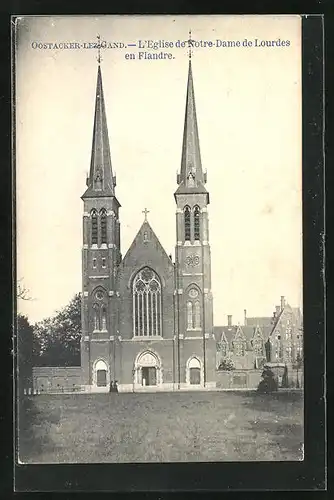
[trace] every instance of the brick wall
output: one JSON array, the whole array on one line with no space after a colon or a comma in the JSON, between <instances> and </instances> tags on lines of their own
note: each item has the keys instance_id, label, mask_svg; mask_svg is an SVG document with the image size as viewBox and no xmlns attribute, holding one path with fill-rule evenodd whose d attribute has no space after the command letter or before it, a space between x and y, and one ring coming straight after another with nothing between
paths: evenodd
<instances>
[{"instance_id":1,"label":"brick wall","mask_svg":"<svg viewBox=\"0 0 334 500\"><path fill-rule=\"evenodd\" d=\"M33 389L42 392L46 392L50 390L70 390L74 387L77 387L81 385L81 366L77 367L33 367Z\"/></svg>"},{"instance_id":2,"label":"brick wall","mask_svg":"<svg viewBox=\"0 0 334 500\"><path fill-rule=\"evenodd\" d=\"M217 370L216 372L217 388L228 389L257 389L259 383L261 379L262 370L239 370L223 371Z\"/></svg>"},{"instance_id":3,"label":"brick wall","mask_svg":"<svg viewBox=\"0 0 334 500\"><path fill-rule=\"evenodd\" d=\"M261 377L263 370L235 370L227 371L217 370L216 372L217 388L236 389L257 389L259 383L262 377ZM297 370L293 369L288 369L288 388L296 388L299 384L299 388L303 388L303 373L300 369L297 376ZM298 378L298 384L296 383Z\"/></svg>"}]
</instances>

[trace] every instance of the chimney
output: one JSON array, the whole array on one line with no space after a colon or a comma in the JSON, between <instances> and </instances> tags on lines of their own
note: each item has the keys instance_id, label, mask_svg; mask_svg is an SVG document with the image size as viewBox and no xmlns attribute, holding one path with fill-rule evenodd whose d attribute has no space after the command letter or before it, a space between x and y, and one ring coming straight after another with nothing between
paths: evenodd
<instances>
[{"instance_id":1,"label":"chimney","mask_svg":"<svg viewBox=\"0 0 334 500\"><path fill-rule=\"evenodd\" d=\"M277 318L281 310L281 307L280 306L276 306L276 316Z\"/></svg>"},{"instance_id":2,"label":"chimney","mask_svg":"<svg viewBox=\"0 0 334 500\"><path fill-rule=\"evenodd\" d=\"M283 310L285 306L285 297L283 296L281 296L281 310Z\"/></svg>"},{"instance_id":3,"label":"chimney","mask_svg":"<svg viewBox=\"0 0 334 500\"><path fill-rule=\"evenodd\" d=\"M245 327L247 323L247 311L248 310L244 309L244 323Z\"/></svg>"},{"instance_id":4,"label":"chimney","mask_svg":"<svg viewBox=\"0 0 334 500\"><path fill-rule=\"evenodd\" d=\"M228 322L228 326L232 326L232 315L228 315L227 318Z\"/></svg>"}]
</instances>

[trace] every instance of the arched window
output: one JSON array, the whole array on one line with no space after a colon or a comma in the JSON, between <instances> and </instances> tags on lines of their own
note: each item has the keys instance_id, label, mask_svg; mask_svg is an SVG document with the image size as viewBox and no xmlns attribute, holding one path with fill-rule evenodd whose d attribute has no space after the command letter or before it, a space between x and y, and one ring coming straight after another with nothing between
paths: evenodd
<instances>
[{"instance_id":1,"label":"arched window","mask_svg":"<svg viewBox=\"0 0 334 500\"><path fill-rule=\"evenodd\" d=\"M194 209L194 240L200 240L200 210L199 206L195 206Z\"/></svg>"},{"instance_id":2,"label":"arched window","mask_svg":"<svg viewBox=\"0 0 334 500\"><path fill-rule=\"evenodd\" d=\"M92 210L91 215L91 241L92 245L97 245L98 243L98 218L96 210Z\"/></svg>"},{"instance_id":3,"label":"arched window","mask_svg":"<svg viewBox=\"0 0 334 500\"><path fill-rule=\"evenodd\" d=\"M220 348L221 354L222 357L226 357L227 353L227 345L226 341L222 340Z\"/></svg>"},{"instance_id":4,"label":"arched window","mask_svg":"<svg viewBox=\"0 0 334 500\"><path fill-rule=\"evenodd\" d=\"M260 356L264 355L263 354L263 340L259 338L258 338L254 340L253 347L255 355Z\"/></svg>"},{"instance_id":5,"label":"arched window","mask_svg":"<svg viewBox=\"0 0 334 500\"><path fill-rule=\"evenodd\" d=\"M189 205L184 208L184 237L185 241L190 241L191 239L191 213Z\"/></svg>"},{"instance_id":6,"label":"arched window","mask_svg":"<svg viewBox=\"0 0 334 500\"><path fill-rule=\"evenodd\" d=\"M200 295L198 288L193 287L189 289L188 294L187 308L186 312L187 316L187 330L197 329L201 329L201 304L199 299Z\"/></svg>"},{"instance_id":7,"label":"arched window","mask_svg":"<svg viewBox=\"0 0 334 500\"><path fill-rule=\"evenodd\" d=\"M161 324L162 320L161 309L161 283L159 277L153 270L148 267L145 267L137 273L133 281L133 322L134 336L161 336Z\"/></svg>"},{"instance_id":8,"label":"arched window","mask_svg":"<svg viewBox=\"0 0 334 500\"><path fill-rule=\"evenodd\" d=\"M102 328L101 329L105 331L106 329L107 331L107 314L105 305L104 304L101 308L101 324Z\"/></svg>"},{"instance_id":9,"label":"arched window","mask_svg":"<svg viewBox=\"0 0 334 500\"><path fill-rule=\"evenodd\" d=\"M94 304L93 307L93 322L94 330L96 331L100 330L100 325L99 310L100 308L98 304Z\"/></svg>"},{"instance_id":10,"label":"arched window","mask_svg":"<svg viewBox=\"0 0 334 500\"><path fill-rule=\"evenodd\" d=\"M276 360L281 359L283 354L282 345L280 340L280 336L279 335L275 342L275 354Z\"/></svg>"},{"instance_id":11,"label":"arched window","mask_svg":"<svg viewBox=\"0 0 334 500\"><path fill-rule=\"evenodd\" d=\"M187 304L187 327L188 329L192 329L193 327L193 305L191 301L188 301Z\"/></svg>"},{"instance_id":12,"label":"arched window","mask_svg":"<svg viewBox=\"0 0 334 500\"><path fill-rule=\"evenodd\" d=\"M201 302L197 301L195 303L195 318L194 327L196 328L200 328L201 326L201 310L200 303Z\"/></svg>"},{"instance_id":13,"label":"arched window","mask_svg":"<svg viewBox=\"0 0 334 500\"><path fill-rule=\"evenodd\" d=\"M101 244L107 244L107 214L105 209L102 209L100 213L101 235Z\"/></svg>"},{"instance_id":14,"label":"arched window","mask_svg":"<svg viewBox=\"0 0 334 500\"><path fill-rule=\"evenodd\" d=\"M107 300L106 290L102 287L98 287L93 293L93 327L94 331L107 330L107 304L106 300Z\"/></svg>"},{"instance_id":15,"label":"arched window","mask_svg":"<svg viewBox=\"0 0 334 500\"><path fill-rule=\"evenodd\" d=\"M235 355L238 356L244 356L245 354L245 342L242 340L238 340L234 342L234 347Z\"/></svg>"}]
</instances>

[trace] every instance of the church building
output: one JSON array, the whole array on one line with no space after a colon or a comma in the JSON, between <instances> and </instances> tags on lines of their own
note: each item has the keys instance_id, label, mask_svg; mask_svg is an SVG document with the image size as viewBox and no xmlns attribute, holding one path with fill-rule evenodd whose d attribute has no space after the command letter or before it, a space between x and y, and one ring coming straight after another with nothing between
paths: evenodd
<instances>
[{"instance_id":1,"label":"church building","mask_svg":"<svg viewBox=\"0 0 334 500\"><path fill-rule=\"evenodd\" d=\"M175 259L166 253L149 222L146 208L144 220L125 255L121 251L121 228L120 205L116 192L116 178L113 173L103 90L101 65L98 57L97 80L91 161L86 190L83 194L83 229L81 314L82 332L80 344L81 360L80 366L50 367L39 366L33 368L33 390L38 392L108 392L112 383L117 382L119 392L134 392L225 389L256 389L260 380L263 367L269 364L289 370L289 382L299 387L301 382L300 373L303 360L303 319L300 309L291 307L282 295L280 304L269 317L248 317L244 309L244 325L234 324L230 314L226 326L214 326L211 284L211 262L208 211L210 199L206 186L207 176L202 167L196 111L191 54L189 54L188 76L180 170L177 176L174 195L175 205Z\"/></svg>"},{"instance_id":2,"label":"church building","mask_svg":"<svg viewBox=\"0 0 334 500\"><path fill-rule=\"evenodd\" d=\"M91 391L107 391L112 381L117 381L119 391L145 391L213 388L216 384L216 343L213 331L213 311L211 287L211 263L208 221L209 194L206 188L207 177L202 168L196 112L191 55L189 61L181 166L174 195L176 210L175 262L168 256L147 219L147 214L130 247L123 257L121 251L121 232L120 203L116 194L116 178L113 174L100 62L98 66L93 137L90 170L86 183L87 188L83 195L82 299L81 375L83 387Z\"/></svg>"}]
</instances>

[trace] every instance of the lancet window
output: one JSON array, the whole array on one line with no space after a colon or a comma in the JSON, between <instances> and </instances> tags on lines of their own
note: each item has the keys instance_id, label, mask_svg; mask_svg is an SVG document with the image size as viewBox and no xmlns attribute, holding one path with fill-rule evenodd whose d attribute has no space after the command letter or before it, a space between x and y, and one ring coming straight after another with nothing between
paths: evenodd
<instances>
[{"instance_id":1,"label":"lancet window","mask_svg":"<svg viewBox=\"0 0 334 500\"><path fill-rule=\"evenodd\" d=\"M150 267L143 267L136 275L133 281L133 324L134 336L160 336L162 328L161 297L161 282L159 277Z\"/></svg>"},{"instance_id":2,"label":"lancet window","mask_svg":"<svg viewBox=\"0 0 334 500\"><path fill-rule=\"evenodd\" d=\"M188 296L187 307L186 311L187 317L187 330L197 329L201 329L201 309L200 296L199 292L197 288L194 287L189 289Z\"/></svg>"},{"instance_id":3,"label":"lancet window","mask_svg":"<svg viewBox=\"0 0 334 500\"><path fill-rule=\"evenodd\" d=\"M200 210L199 206L196 205L194 208L194 240L200 240Z\"/></svg>"},{"instance_id":4,"label":"lancet window","mask_svg":"<svg viewBox=\"0 0 334 500\"><path fill-rule=\"evenodd\" d=\"M189 205L184 208L184 237L185 241L190 241L191 237L191 213Z\"/></svg>"},{"instance_id":5,"label":"lancet window","mask_svg":"<svg viewBox=\"0 0 334 500\"><path fill-rule=\"evenodd\" d=\"M255 355L260 356L264 355L263 354L264 348L263 344L263 340L260 338L256 338L253 343L253 347Z\"/></svg>"},{"instance_id":6,"label":"lancet window","mask_svg":"<svg viewBox=\"0 0 334 500\"><path fill-rule=\"evenodd\" d=\"M97 245L98 243L98 216L96 210L93 210L91 213L91 241L92 245Z\"/></svg>"},{"instance_id":7,"label":"lancet window","mask_svg":"<svg viewBox=\"0 0 334 500\"><path fill-rule=\"evenodd\" d=\"M94 294L93 315L93 331L107 331L107 313L106 294L104 290L98 289Z\"/></svg>"},{"instance_id":8,"label":"lancet window","mask_svg":"<svg viewBox=\"0 0 334 500\"><path fill-rule=\"evenodd\" d=\"M107 217L106 210L104 209L102 209L100 213L100 218L101 236L101 244L106 244L107 242Z\"/></svg>"}]
</instances>

